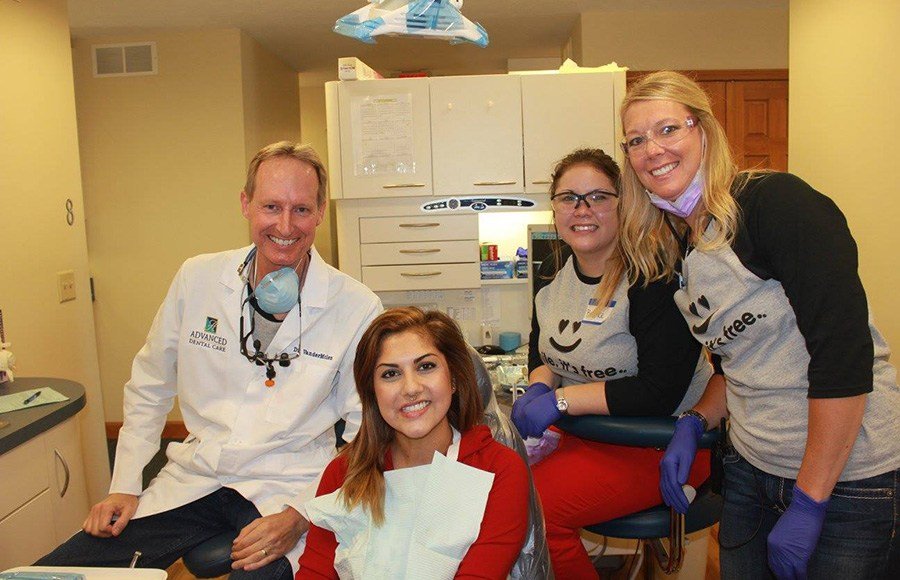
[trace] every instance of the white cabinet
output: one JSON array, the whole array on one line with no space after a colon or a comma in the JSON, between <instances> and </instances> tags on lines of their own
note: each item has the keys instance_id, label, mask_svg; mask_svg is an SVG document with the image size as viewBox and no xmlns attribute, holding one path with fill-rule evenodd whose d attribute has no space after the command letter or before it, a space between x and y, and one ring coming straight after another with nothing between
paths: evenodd
<instances>
[{"instance_id":1,"label":"white cabinet","mask_svg":"<svg viewBox=\"0 0 900 580\"><path fill-rule=\"evenodd\" d=\"M522 104L522 126L524 142L525 193L544 193L548 191L552 169L556 162L574 149L582 147L600 148L620 162L622 161L617 141L621 133L617 108L624 94L624 74L561 74L557 75L526 75L521 78Z\"/></svg>"},{"instance_id":2,"label":"white cabinet","mask_svg":"<svg viewBox=\"0 0 900 580\"><path fill-rule=\"evenodd\" d=\"M431 122L434 195L447 196L474 194L499 194L520 193L524 192L522 162L523 157L521 92L520 77L510 75L461 76L431 78Z\"/></svg>"},{"instance_id":3,"label":"white cabinet","mask_svg":"<svg viewBox=\"0 0 900 580\"><path fill-rule=\"evenodd\" d=\"M340 187L332 187L333 197L363 198L431 195L433 190L429 90L428 78L402 79L340 82L337 89L340 142L340 163L331 165L341 172ZM333 112L329 110L329 131L333 131Z\"/></svg>"},{"instance_id":4,"label":"white cabinet","mask_svg":"<svg viewBox=\"0 0 900 580\"><path fill-rule=\"evenodd\" d=\"M0 569L29 564L50 551L80 529L89 509L80 442L79 428L76 417L72 417L46 432L20 445L0 456L0 562Z\"/></svg>"},{"instance_id":5,"label":"white cabinet","mask_svg":"<svg viewBox=\"0 0 900 580\"><path fill-rule=\"evenodd\" d=\"M359 230L360 280L374 291L417 290L436 288L474 288L480 284L477 215L359 217L355 224Z\"/></svg>"},{"instance_id":6,"label":"white cabinet","mask_svg":"<svg viewBox=\"0 0 900 580\"><path fill-rule=\"evenodd\" d=\"M72 418L44 433L45 451L44 456L47 462L50 498L52 503L57 543L61 543L81 528L89 508L89 504L81 448L80 426L76 418Z\"/></svg>"}]
</instances>

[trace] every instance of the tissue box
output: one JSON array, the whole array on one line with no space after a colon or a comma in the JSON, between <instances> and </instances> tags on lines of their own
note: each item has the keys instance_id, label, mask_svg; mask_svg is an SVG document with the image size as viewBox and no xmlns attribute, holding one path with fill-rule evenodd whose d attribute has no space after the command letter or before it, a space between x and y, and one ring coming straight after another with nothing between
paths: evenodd
<instances>
[{"instance_id":1,"label":"tissue box","mask_svg":"<svg viewBox=\"0 0 900 580\"><path fill-rule=\"evenodd\" d=\"M506 260L496 260L494 261L484 261L480 262L481 272L481 279L502 279L513 278L513 262Z\"/></svg>"}]
</instances>

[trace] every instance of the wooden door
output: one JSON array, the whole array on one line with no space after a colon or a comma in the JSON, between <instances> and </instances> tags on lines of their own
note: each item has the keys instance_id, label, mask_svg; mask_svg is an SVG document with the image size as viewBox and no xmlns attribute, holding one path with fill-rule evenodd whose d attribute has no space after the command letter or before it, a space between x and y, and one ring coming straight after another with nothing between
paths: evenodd
<instances>
[{"instance_id":1,"label":"wooden door","mask_svg":"<svg viewBox=\"0 0 900 580\"><path fill-rule=\"evenodd\" d=\"M706 91L710 98L712 107L712 111L715 117L726 131L728 130L727 119L727 87L728 83L724 81L698 81L698 84Z\"/></svg>"},{"instance_id":2,"label":"wooden door","mask_svg":"<svg viewBox=\"0 0 900 580\"><path fill-rule=\"evenodd\" d=\"M772 80L774 81L736 81L727 83L727 111L726 132L734 153L736 161L740 169L763 168L779 171L787 171L788 103L788 81Z\"/></svg>"}]
</instances>

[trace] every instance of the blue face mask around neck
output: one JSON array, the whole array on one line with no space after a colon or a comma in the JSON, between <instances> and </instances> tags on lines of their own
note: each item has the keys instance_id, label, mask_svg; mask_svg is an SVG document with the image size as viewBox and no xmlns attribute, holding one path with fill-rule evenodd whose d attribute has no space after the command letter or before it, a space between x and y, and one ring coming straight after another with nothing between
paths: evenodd
<instances>
[{"instance_id":1,"label":"blue face mask around neck","mask_svg":"<svg viewBox=\"0 0 900 580\"><path fill-rule=\"evenodd\" d=\"M299 278L294 268L284 267L264 276L253 291L253 295L259 307L267 313L273 315L288 312L298 303L299 289Z\"/></svg>"}]
</instances>

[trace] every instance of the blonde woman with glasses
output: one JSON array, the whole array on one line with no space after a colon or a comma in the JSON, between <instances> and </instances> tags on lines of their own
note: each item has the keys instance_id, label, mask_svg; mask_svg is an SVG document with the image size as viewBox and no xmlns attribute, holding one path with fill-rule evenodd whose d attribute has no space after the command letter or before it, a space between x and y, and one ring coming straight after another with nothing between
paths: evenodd
<instances>
[{"instance_id":1,"label":"blonde woman with glasses","mask_svg":"<svg viewBox=\"0 0 900 580\"><path fill-rule=\"evenodd\" d=\"M900 392L885 342L873 325L857 269L857 248L843 215L832 201L792 174L769 172L737 172L723 129L713 116L708 97L698 85L679 73L659 72L644 77L631 88L622 105L625 163L620 203L622 248L631 278L650 280L680 279L675 299L694 335L712 354L718 371L701 400L680 419L661 465L661 490L668 504L683 512L688 504L680 486L687 479L700 433L729 416L732 448L725 457L725 503L720 529L722 578L898 578L898 468L900 464Z\"/></svg>"},{"instance_id":2,"label":"blonde woman with glasses","mask_svg":"<svg viewBox=\"0 0 900 580\"><path fill-rule=\"evenodd\" d=\"M531 387L514 403L512 418L523 437L538 437L564 414L670 416L695 404L712 372L671 298L677 286L673 281L657 280L649 284L628 282L618 241L619 169L614 160L599 149L581 149L570 154L558 163L552 175L551 202L556 229L570 251L560 258L543 262L538 282L551 280L535 294L529 357ZM578 530L585 525L609 520L661 503L657 471L662 451L595 443L564 433L556 450L533 466L534 479L543 506L552 565L557 579L597 578L597 574L581 542ZM694 486L708 477L708 460L698 461L689 479Z\"/></svg>"}]
</instances>

